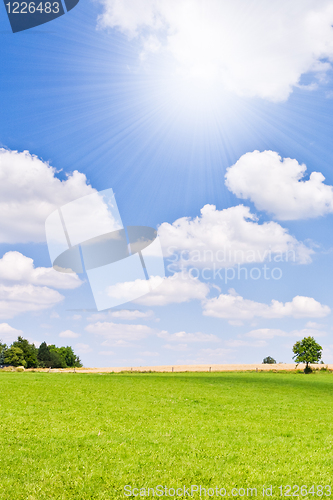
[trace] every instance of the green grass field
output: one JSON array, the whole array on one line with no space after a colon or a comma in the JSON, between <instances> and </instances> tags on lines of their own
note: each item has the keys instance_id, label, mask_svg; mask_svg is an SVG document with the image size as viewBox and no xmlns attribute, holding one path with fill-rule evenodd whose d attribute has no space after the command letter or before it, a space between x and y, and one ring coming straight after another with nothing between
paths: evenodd
<instances>
[{"instance_id":1,"label":"green grass field","mask_svg":"<svg viewBox=\"0 0 333 500\"><path fill-rule=\"evenodd\" d=\"M333 465L333 374L322 372L306 375L297 373L256 373L108 374L55 374L27 373L0 373L1 394L0 405L0 498L8 500L25 499L124 499L124 486L154 488L159 485L177 488L199 484L207 488L226 487L226 497L235 488L245 488L256 487L258 497L262 498L262 486L273 486L273 498L281 498L278 485L315 485L314 492L297 498L318 498L316 485L331 485ZM201 498L196 492L192 498Z\"/></svg>"}]
</instances>

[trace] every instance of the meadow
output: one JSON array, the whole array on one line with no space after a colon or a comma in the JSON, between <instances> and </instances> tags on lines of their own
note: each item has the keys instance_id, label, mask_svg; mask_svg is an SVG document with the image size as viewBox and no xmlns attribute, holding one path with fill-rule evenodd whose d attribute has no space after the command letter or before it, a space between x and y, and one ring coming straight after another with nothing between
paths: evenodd
<instances>
[{"instance_id":1,"label":"meadow","mask_svg":"<svg viewBox=\"0 0 333 500\"><path fill-rule=\"evenodd\" d=\"M213 373L187 373L55 374L26 372L22 373L0 373L0 499L17 500L71 499L76 500L134 498L128 491L139 495L161 484L170 498L174 489L197 485L214 489L215 499L225 487L226 496L238 498L248 495L247 488L257 488L257 497L263 498L262 487L268 488L272 485L272 498L281 498L280 494L302 498L328 497L329 489L317 490L317 485L331 485L333 462L333 373L317 372L313 374L245 372ZM307 489L280 489L279 485L306 485ZM196 491L191 498L209 498L202 489L202 496Z\"/></svg>"}]
</instances>

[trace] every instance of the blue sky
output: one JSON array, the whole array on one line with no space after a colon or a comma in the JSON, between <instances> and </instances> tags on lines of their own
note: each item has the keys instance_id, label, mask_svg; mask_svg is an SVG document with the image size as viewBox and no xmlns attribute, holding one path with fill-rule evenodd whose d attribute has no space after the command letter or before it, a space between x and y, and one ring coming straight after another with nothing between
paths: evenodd
<instances>
[{"instance_id":1,"label":"blue sky","mask_svg":"<svg viewBox=\"0 0 333 500\"><path fill-rule=\"evenodd\" d=\"M94 2L81 0L72 12L38 28L12 34L3 7L0 30L2 59L0 145L4 150L0 158L0 252L1 301L0 338L9 342L20 332L33 341L72 345L87 366L119 366L194 363L258 363L269 354L279 361L290 362L292 343L306 335L313 335L324 347L324 362L333 362L332 284L332 131L333 91L331 62L333 58L332 1L286 2L256 2L256 7L240 15L234 3L209 0L204 4L195 0L189 12L185 2L133 0ZM178 286L169 280L159 295L97 314L86 276L79 276L83 283L66 281L46 270L36 273L32 268L50 268L51 264L43 230L43 221L58 204L89 193L89 185L98 190L113 188L124 225L148 225L159 229L165 252L171 244L189 252L204 248L216 253L226 240L232 251L294 248L297 262L277 263L282 275L280 279L217 279L189 278L190 263L183 263L185 277ZM252 220L229 210L240 205L249 208ZM274 266L267 261L259 263L243 263L249 273L253 267ZM236 173L231 187L225 184L226 169ZM311 172L320 172L326 179L309 182ZM200 216L203 206L214 205L216 210ZM82 174L65 187L75 170ZM303 163L308 167L302 179L299 171ZM282 163L283 157L294 159L297 163ZM174 224L179 218L189 218L181 224ZM259 44L258 35L267 42ZM238 270L231 262L227 267Z\"/></svg>"}]
</instances>

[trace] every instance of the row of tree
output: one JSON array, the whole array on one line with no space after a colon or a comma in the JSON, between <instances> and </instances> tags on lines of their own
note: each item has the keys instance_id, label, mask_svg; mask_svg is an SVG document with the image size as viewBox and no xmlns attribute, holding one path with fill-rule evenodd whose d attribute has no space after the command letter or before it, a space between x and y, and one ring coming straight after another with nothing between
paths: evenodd
<instances>
[{"instance_id":1,"label":"row of tree","mask_svg":"<svg viewBox=\"0 0 333 500\"><path fill-rule=\"evenodd\" d=\"M28 368L35 368L39 367L56 368L81 367L82 365L79 357L74 352L71 346L63 347L57 347L54 345L48 345L44 341L38 348L32 343L20 336L9 347L5 344L0 342L0 365L21 366Z\"/></svg>"},{"instance_id":2,"label":"row of tree","mask_svg":"<svg viewBox=\"0 0 333 500\"><path fill-rule=\"evenodd\" d=\"M306 364L305 370L303 370L307 373L313 371L309 365L318 363L321 359L322 355L322 347L317 343L313 337L309 336L310 337L305 337L301 340L296 342L293 347L293 351L294 355L293 358L297 364L302 363ZM276 360L270 356L268 356L263 360L263 364L276 364Z\"/></svg>"}]
</instances>

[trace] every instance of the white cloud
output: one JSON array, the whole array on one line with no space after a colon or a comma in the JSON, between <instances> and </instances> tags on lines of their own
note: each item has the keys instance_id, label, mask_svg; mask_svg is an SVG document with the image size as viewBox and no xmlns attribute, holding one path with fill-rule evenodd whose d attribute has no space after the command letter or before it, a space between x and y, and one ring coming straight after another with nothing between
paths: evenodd
<instances>
[{"instance_id":1,"label":"white cloud","mask_svg":"<svg viewBox=\"0 0 333 500\"><path fill-rule=\"evenodd\" d=\"M110 313L110 316L118 319L127 320L132 320L149 318L153 316L153 311L149 310L150 311L129 310L117 310L119 311L114 311Z\"/></svg>"},{"instance_id":2,"label":"white cloud","mask_svg":"<svg viewBox=\"0 0 333 500\"><path fill-rule=\"evenodd\" d=\"M62 301L65 298L60 293L50 287L61 289L71 289L76 288L82 284L81 280L74 274L58 273L52 268L34 267L33 259L27 257L16 251L9 251L0 260L0 278L2 282L0 285L0 318L11 318L19 314L27 312L34 312L46 309L52 307ZM51 318L59 317L58 313L51 313Z\"/></svg>"},{"instance_id":3,"label":"white cloud","mask_svg":"<svg viewBox=\"0 0 333 500\"><path fill-rule=\"evenodd\" d=\"M92 351L91 347L87 344L81 343L77 343L75 346L75 352L79 354L86 354Z\"/></svg>"},{"instance_id":4,"label":"white cloud","mask_svg":"<svg viewBox=\"0 0 333 500\"><path fill-rule=\"evenodd\" d=\"M20 330L16 329L12 327L7 323L1 323L0 326L0 342L10 344L15 341L16 341L18 336L22 335L24 333Z\"/></svg>"},{"instance_id":5,"label":"white cloud","mask_svg":"<svg viewBox=\"0 0 333 500\"><path fill-rule=\"evenodd\" d=\"M146 337L154 332L153 329L145 325L118 324L110 322L99 322L89 325L84 329L88 332L102 337L107 340L103 341L103 345L114 345L114 340L131 341L140 340Z\"/></svg>"},{"instance_id":6,"label":"white cloud","mask_svg":"<svg viewBox=\"0 0 333 500\"><path fill-rule=\"evenodd\" d=\"M308 180L303 180L306 170L306 165L300 164L294 159L287 158L283 159L274 151L255 151L243 155L234 165L227 169L226 177L226 185L238 198L249 199L255 204L256 208L274 214L275 218L282 220L292 220L317 217L333 212L333 187L323 183L325 177L319 172L312 172Z\"/></svg>"},{"instance_id":7,"label":"white cloud","mask_svg":"<svg viewBox=\"0 0 333 500\"><path fill-rule=\"evenodd\" d=\"M270 260L280 261L293 260L303 263L310 263L313 251L290 235L287 230L275 222L258 223L255 215L251 213L249 208L241 205L218 211L214 205L205 205L201 210L201 216L191 219L186 217L178 219L172 224L164 223L160 226L158 231L168 265L173 269L182 266L206 267L211 269L215 264L218 268L233 266L237 264L259 262Z\"/></svg>"},{"instance_id":8,"label":"white cloud","mask_svg":"<svg viewBox=\"0 0 333 500\"><path fill-rule=\"evenodd\" d=\"M91 322L100 321L106 320L110 318L115 318L119 320L125 320L127 321L141 319L141 320L148 319L152 318L154 316L154 312L151 310L146 311L132 310L123 309L123 310L108 311L107 313L101 313L93 314L86 319Z\"/></svg>"},{"instance_id":9,"label":"white cloud","mask_svg":"<svg viewBox=\"0 0 333 500\"><path fill-rule=\"evenodd\" d=\"M143 356L146 357L155 357L159 356L159 353L158 352L146 351L142 351L144 352L139 352L138 354Z\"/></svg>"},{"instance_id":10,"label":"white cloud","mask_svg":"<svg viewBox=\"0 0 333 500\"><path fill-rule=\"evenodd\" d=\"M40 311L51 307L61 302L64 298L60 293L47 287L35 286L30 284L9 286L0 284L0 318L11 318L17 315L25 312Z\"/></svg>"},{"instance_id":11,"label":"white cloud","mask_svg":"<svg viewBox=\"0 0 333 500\"><path fill-rule=\"evenodd\" d=\"M219 348L215 349L209 348L205 348L207 349L201 349L198 354L202 356L198 359L198 362L206 362L202 360L210 361L214 360L218 363L229 361L230 354L231 355L234 351L234 349Z\"/></svg>"},{"instance_id":12,"label":"white cloud","mask_svg":"<svg viewBox=\"0 0 333 500\"><path fill-rule=\"evenodd\" d=\"M294 330L289 332L279 329L262 328L260 329L252 330L246 333L244 336L264 340L268 339L272 339L276 337L284 337L301 338L311 336L321 337L327 335L323 331L312 328L307 328L299 330Z\"/></svg>"},{"instance_id":13,"label":"white cloud","mask_svg":"<svg viewBox=\"0 0 333 500\"><path fill-rule=\"evenodd\" d=\"M305 317L325 317L330 313L330 309L327 305L322 305L312 297L296 296L289 302L283 303L273 299L270 304L261 303L246 299L239 295L233 290L229 290L229 294L222 294L217 297L203 301L203 315L210 316L226 319L231 319L235 318L243 320L248 320L255 317L270 318L280 318L289 317L300 318Z\"/></svg>"},{"instance_id":14,"label":"white cloud","mask_svg":"<svg viewBox=\"0 0 333 500\"><path fill-rule=\"evenodd\" d=\"M106 287L106 293L111 299L116 300L118 304L133 301L136 297L140 297L148 293L155 288L159 286L163 282L163 278L160 276L150 276L149 281L145 279L137 279L133 281L121 282ZM139 302L139 300L135 300L135 302L140 303L145 303L143 302Z\"/></svg>"},{"instance_id":15,"label":"white cloud","mask_svg":"<svg viewBox=\"0 0 333 500\"><path fill-rule=\"evenodd\" d=\"M271 339L275 337L284 337L293 336L293 334L291 334L279 329L262 328L260 329L252 330L246 333L244 336L259 339Z\"/></svg>"},{"instance_id":16,"label":"white cloud","mask_svg":"<svg viewBox=\"0 0 333 500\"><path fill-rule=\"evenodd\" d=\"M180 351L184 351L188 349L188 348L187 344L165 344L167 345L163 345L164 350L165 349L172 350L177 352Z\"/></svg>"},{"instance_id":17,"label":"white cloud","mask_svg":"<svg viewBox=\"0 0 333 500\"><path fill-rule=\"evenodd\" d=\"M325 325L315 322L310 321L308 322L307 322L305 326L306 328L315 329L320 329L325 328Z\"/></svg>"},{"instance_id":18,"label":"white cloud","mask_svg":"<svg viewBox=\"0 0 333 500\"><path fill-rule=\"evenodd\" d=\"M243 326L243 322L238 320L231 320L227 322L232 326Z\"/></svg>"},{"instance_id":19,"label":"white cloud","mask_svg":"<svg viewBox=\"0 0 333 500\"><path fill-rule=\"evenodd\" d=\"M64 338L76 338L80 337L80 334L74 332L70 330L64 330L66 331L62 331L59 335L59 337Z\"/></svg>"},{"instance_id":20,"label":"white cloud","mask_svg":"<svg viewBox=\"0 0 333 500\"><path fill-rule=\"evenodd\" d=\"M141 42L144 53L141 57L146 59L149 52L160 54L159 62L163 67L163 56L171 53L175 62L175 70L189 76L216 80L220 87L242 96L256 96L274 101L281 101L287 99L293 88L299 84L301 75L312 71L314 77L307 89L316 88L315 81L324 81L333 61L333 5L331 0L273 0L269 2L260 0L254 5L244 3L244 0L204 0L194 0L190 2L183 0L100 0L105 9L99 19L99 25L103 28L117 28L131 38L137 37Z\"/></svg>"},{"instance_id":21,"label":"white cloud","mask_svg":"<svg viewBox=\"0 0 333 500\"><path fill-rule=\"evenodd\" d=\"M312 328L306 328L299 330L295 330L290 333L300 338L300 339L306 337L311 336L320 337L324 337L328 334L325 331L319 330Z\"/></svg>"},{"instance_id":22,"label":"white cloud","mask_svg":"<svg viewBox=\"0 0 333 500\"><path fill-rule=\"evenodd\" d=\"M156 334L158 337L168 341L175 342L219 342L220 340L216 335L210 334L205 334L200 332L194 333L187 333L183 331L171 334L166 331L162 331Z\"/></svg>"},{"instance_id":23,"label":"white cloud","mask_svg":"<svg viewBox=\"0 0 333 500\"><path fill-rule=\"evenodd\" d=\"M108 356L110 355L114 355L114 352L112 351L101 351L97 354L102 355Z\"/></svg>"},{"instance_id":24,"label":"white cloud","mask_svg":"<svg viewBox=\"0 0 333 500\"><path fill-rule=\"evenodd\" d=\"M322 356L322 360L323 360L325 364L328 363L333 363L333 345L323 345L321 344L323 348Z\"/></svg>"},{"instance_id":25,"label":"white cloud","mask_svg":"<svg viewBox=\"0 0 333 500\"><path fill-rule=\"evenodd\" d=\"M230 340L226 341L226 345L230 347L236 347L234 348L241 347L265 347L267 344L267 342L263 340L255 341L247 341L236 339L232 340Z\"/></svg>"},{"instance_id":26,"label":"white cloud","mask_svg":"<svg viewBox=\"0 0 333 500\"><path fill-rule=\"evenodd\" d=\"M237 363L237 359L235 359L235 354L236 350L229 348L221 348L213 349L207 348L209 349L200 349L197 353L193 354L191 352L191 357L177 359L176 363L182 365L190 365L213 364L222 364Z\"/></svg>"},{"instance_id":27,"label":"white cloud","mask_svg":"<svg viewBox=\"0 0 333 500\"><path fill-rule=\"evenodd\" d=\"M18 336L22 336L23 335L23 331L16 329L12 327L7 323L1 323L0 326L0 342L5 343L8 345L12 344L13 342L17 340ZM37 349L39 347L41 343L32 339L32 338L28 337L27 339L29 342L34 344Z\"/></svg>"},{"instance_id":28,"label":"white cloud","mask_svg":"<svg viewBox=\"0 0 333 500\"><path fill-rule=\"evenodd\" d=\"M134 343L122 340L117 340L111 341L113 340L108 340L104 342L103 341L102 345L106 345L114 347L122 347L124 348L137 346Z\"/></svg>"},{"instance_id":29,"label":"white cloud","mask_svg":"<svg viewBox=\"0 0 333 500\"><path fill-rule=\"evenodd\" d=\"M51 287L61 289L73 289L78 287L83 283L76 274L61 273L56 271L51 267L49 268L41 267L35 268L34 265L33 260L16 251L8 251L0 260L0 279L5 282L18 282Z\"/></svg>"},{"instance_id":30,"label":"white cloud","mask_svg":"<svg viewBox=\"0 0 333 500\"><path fill-rule=\"evenodd\" d=\"M49 214L60 206L80 197L96 192L93 188L87 184L87 180L84 174L75 171L62 181L55 177L56 170L47 163L26 151L21 153L0 148L0 243L14 243L45 242L45 221Z\"/></svg>"},{"instance_id":31,"label":"white cloud","mask_svg":"<svg viewBox=\"0 0 333 500\"><path fill-rule=\"evenodd\" d=\"M146 295L136 300L137 303L148 306L162 306L174 303L181 303L196 299L203 300L209 292L209 287L205 284L196 279L192 278L186 273L175 273L174 275L164 279L161 285L156 288Z\"/></svg>"}]
</instances>

